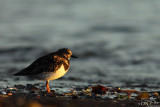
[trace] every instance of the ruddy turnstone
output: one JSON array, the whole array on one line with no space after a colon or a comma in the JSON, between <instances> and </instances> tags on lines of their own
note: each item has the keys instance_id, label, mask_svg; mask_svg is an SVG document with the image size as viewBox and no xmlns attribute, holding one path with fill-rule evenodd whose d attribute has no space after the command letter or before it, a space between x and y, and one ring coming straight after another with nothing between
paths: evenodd
<instances>
[{"instance_id":1,"label":"ruddy turnstone","mask_svg":"<svg viewBox=\"0 0 160 107\"><path fill-rule=\"evenodd\" d=\"M70 62L69 61L70 57L77 58L76 56L72 55L72 53L69 49L66 48L60 49L57 51L41 57L34 61L32 64L18 72L13 75L20 76L27 76L35 78L35 79L44 80L46 81L47 92L50 92L49 83L50 80L54 80L59 78L66 74L66 73L68 70L70 66Z\"/></svg>"}]
</instances>

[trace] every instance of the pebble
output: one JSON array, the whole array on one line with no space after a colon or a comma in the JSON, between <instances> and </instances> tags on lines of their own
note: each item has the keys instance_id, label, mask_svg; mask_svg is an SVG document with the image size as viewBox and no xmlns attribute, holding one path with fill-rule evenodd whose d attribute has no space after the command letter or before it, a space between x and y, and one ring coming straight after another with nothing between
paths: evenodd
<instances>
[{"instance_id":1,"label":"pebble","mask_svg":"<svg viewBox=\"0 0 160 107\"><path fill-rule=\"evenodd\" d=\"M23 85L14 85L15 88L20 89L24 89L26 87Z\"/></svg>"},{"instance_id":2,"label":"pebble","mask_svg":"<svg viewBox=\"0 0 160 107\"><path fill-rule=\"evenodd\" d=\"M31 84L27 84L26 87L27 90L36 91L38 91L38 88Z\"/></svg>"},{"instance_id":3,"label":"pebble","mask_svg":"<svg viewBox=\"0 0 160 107\"><path fill-rule=\"evenodd\" d=\"M15 88L10 87L12 88L7 88L6 91L8 92L13 91L17 91L19 89Z\"/></svg>"},{"instance_id":4,"label":"pebble","mask_svg":"<svg viewBox=\"0 0 160 107\"><path fill-rule=\"evenodd\" d=\"M4 91L1 91L1 93L0 91L1 95L5 95L8 94Z\"/></svg>"},{"instance_id":5,"label":"pebble","mask_svg":"<svg viewBox=\"0 0 160 107\"><path fill-rule=\"evenodd\" d=\"M13 94L11 93L7 93L7 95L11 96Z\"/></svg>"}]
</instances>

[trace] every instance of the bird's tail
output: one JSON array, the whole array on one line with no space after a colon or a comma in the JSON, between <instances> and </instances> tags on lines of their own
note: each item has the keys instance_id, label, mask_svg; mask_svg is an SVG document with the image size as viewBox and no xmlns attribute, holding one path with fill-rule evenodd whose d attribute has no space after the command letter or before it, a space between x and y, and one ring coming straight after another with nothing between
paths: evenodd
<instances>
[{"instance_id":1,"label":"bird's tail","mask_svg":"<svg viewBox=\"0 0 160 107\"><path fill-rule=\"evenodd\" d=\"M20 74L18 73L16 73L12 75L16 76L20 76Z\"/></svg>"}]
</instances>

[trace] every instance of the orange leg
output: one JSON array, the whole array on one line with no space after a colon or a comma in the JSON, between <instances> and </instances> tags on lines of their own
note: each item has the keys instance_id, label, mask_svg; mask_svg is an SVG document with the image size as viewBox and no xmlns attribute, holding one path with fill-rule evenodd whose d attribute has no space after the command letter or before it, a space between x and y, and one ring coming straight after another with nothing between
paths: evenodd
<instances>
[{"instance_id":1,"label":"orange leg","mask_svg":"<svg viewBox=\"0 0 160 107\"><path fill-rule=\"evenodd\" d=\"M49 81L46 81L47 92L49 93L50 91L49 85Z\"/></svg>"}]
</instances>

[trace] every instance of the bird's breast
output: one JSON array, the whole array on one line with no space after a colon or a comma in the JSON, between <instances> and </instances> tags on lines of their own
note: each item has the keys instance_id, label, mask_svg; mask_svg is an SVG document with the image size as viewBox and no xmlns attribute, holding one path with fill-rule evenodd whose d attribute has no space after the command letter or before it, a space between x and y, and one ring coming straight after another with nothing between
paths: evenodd
<instances>
[{"instance_id":1,"label":"bird's breast","mask_svg":"<svg viewBox=\"0 0 160 107\"><path fill-rule=\"evenodd\" d=\"M39 74L37 76L36 75L37 79L44 80L54 80L59 78L66 74L66 72L69 70L65 70L63 63L60 68L53 72L47 72Z\"/></svg>"}]
</instances>

